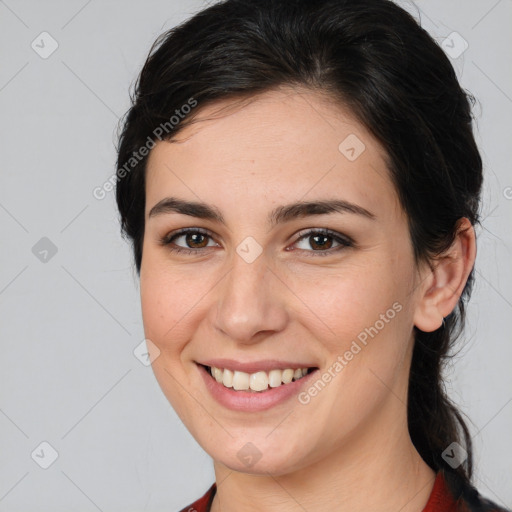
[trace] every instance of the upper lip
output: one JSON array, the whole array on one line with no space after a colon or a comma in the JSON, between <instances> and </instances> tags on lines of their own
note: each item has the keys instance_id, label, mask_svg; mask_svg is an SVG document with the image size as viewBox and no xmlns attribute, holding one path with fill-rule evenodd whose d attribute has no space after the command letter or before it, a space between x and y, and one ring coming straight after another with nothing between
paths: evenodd
<instances>
[{"instance_id":1,"label":"upper lip","mask_svg":"<svg viewBox=\"0 0 512 512\"><path fill-rule=\"evenodd\" d=\"M304 363L270 359L248 362L241 362L231 359L221 358L219 359L211 359L203 361L197 361L197 363L205 366L214 367L222 369L228 369L232 371L240 371L251 374L260 371L268 371L274 369L288 369L309 368L316 367L309 363Z\"/></svg>"}]
</instances>

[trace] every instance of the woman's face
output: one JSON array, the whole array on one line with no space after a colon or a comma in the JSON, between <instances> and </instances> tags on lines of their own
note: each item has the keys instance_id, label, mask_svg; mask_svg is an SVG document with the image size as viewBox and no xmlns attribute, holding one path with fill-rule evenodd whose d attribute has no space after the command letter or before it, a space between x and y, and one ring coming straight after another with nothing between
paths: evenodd
<instances>
[{"instance_id":1,"label":"woman's face","mask_svg":"<svg viewBox=\"0 0 512 512\"><path fill-rule=\"evenodd\" d=\"M222 101L198 111L198 121L177 134L177 142L159 142L150 153L147 169L145 227L140 281L144 328L153 360L153 369L162 390L192 435L215 460L239 472L286 474L333 456L366 458L385 445L387 437L406 428L406 395L419 276L414 261L406 218L386 169L384 151L374 138L348 112L314 92L281 89L252 97L251 101L217 114L219 107L233 107L232 101ZM289 383L290 370L315 367L313 372ZM233 390L229 370L236 371L234 387L267 387L267 391ZM219 366L218 381L201 366ZM337 207L324 205L337 200Z\"/></svg>"}]
</instances>

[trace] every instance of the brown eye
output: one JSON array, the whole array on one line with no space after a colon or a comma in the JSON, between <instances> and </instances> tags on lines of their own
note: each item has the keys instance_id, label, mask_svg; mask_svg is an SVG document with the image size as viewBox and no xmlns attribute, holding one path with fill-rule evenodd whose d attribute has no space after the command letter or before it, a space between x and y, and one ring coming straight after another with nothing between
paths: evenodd
<instances>
[{"instance_id":1,"label":"brown eye","mask_svg":"<svg viewBox=\"0 0 512 512\"><path fill-rule=\"evenodd\" d=\"M302 243L307 247L298 247L299 250L314 253L315 256L319 255L320 256L329 255L342 250L348 247L354 247L354 242L348 237L339 233L324 229L322 230L311 230L301 235L294 245L295 246L300 243Z\"/></svg>"},{"instance_id":2,"label":"brown eye","mask_svg":"<svg viewBox=\"0 0 512 512\"><path fill-rule=\"evenodd\" d=\"M207 236L202 233L198 232L190 232L184 235L185 240L186 244L193 248L200 248L205 247L205 240L207 246Z\"/></svg>"},{"instance_id":3,"label":"brown eye","mask_svg":"<svg viewBox=\"0 0 512 512\"><path fill-rule=\"evenodd\" d=\"M171 233L160 240L161 244L168 247L172 251L182 253L192 254L196 253L199 254L201 250L214 246L212 245L208 245L210 240L213 242L211 235L207 232L199 229L191 229L187 228ZM181 241L178 244L177 241Z\"/></svg>"},{"instance_id":4,"label":"brown eye","mask_svg":"<svg viewBox=\"0 0 512 512\"><path fill-rule=\"evenodd\" d=\"M332 242L332 237L322 234L318 235L313 235L309 237L309 242L313 248L318 249L327 249L331 248L333 241Z\"/></svg>"}]
</instances>

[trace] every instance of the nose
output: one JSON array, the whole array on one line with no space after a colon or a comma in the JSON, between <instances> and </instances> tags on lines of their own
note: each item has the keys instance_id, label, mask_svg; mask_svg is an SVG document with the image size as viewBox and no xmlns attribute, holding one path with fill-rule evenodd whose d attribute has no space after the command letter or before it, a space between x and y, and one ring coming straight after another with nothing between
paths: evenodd
<instances>
[{"instance_id":1,"label":"nose","mask_svg":"<svg viewBox=\"0 0 512 512\"><path fill-rule=\"evenodd\" d=\"M288 320L288 314L286 306L286 287L275 271L269 267L263 254L250 264L235 253L231 268L218 287L213 307L213 323L215 328L220 331L226 336L240 343L249 344L258 342L261 338L261 332L267 336L284 329Z\"/></svg>"}]
</instances>

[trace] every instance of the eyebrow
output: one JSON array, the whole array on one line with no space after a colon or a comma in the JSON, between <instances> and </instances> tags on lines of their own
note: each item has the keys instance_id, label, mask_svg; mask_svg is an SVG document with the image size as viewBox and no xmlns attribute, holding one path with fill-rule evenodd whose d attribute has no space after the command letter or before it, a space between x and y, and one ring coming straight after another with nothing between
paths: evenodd
<instances>
[{"instance_id":1,"label":"eyebrow","mask_svg":"<svg viewBox=\"0 0 512 512\"><path fill-rule=\"evenodd\" d=\"M375 219L375 215L366 209L356 204L343 200L337 199L335 200L319 200L307 202L298 202L280 206L274 209L269 215L267 220L270 226L273 227L278 224L288 222L295 219L309 216L336 213L347 213L359 215L371 219ZM225 220L221 212L215 206L200 202L187 201L173 197L168 197L163 199L153 206L150 211L148 216L149 218L170 213L177 213L203 219L215 221L226 226Z\"/></svg>"}]
</instances>

